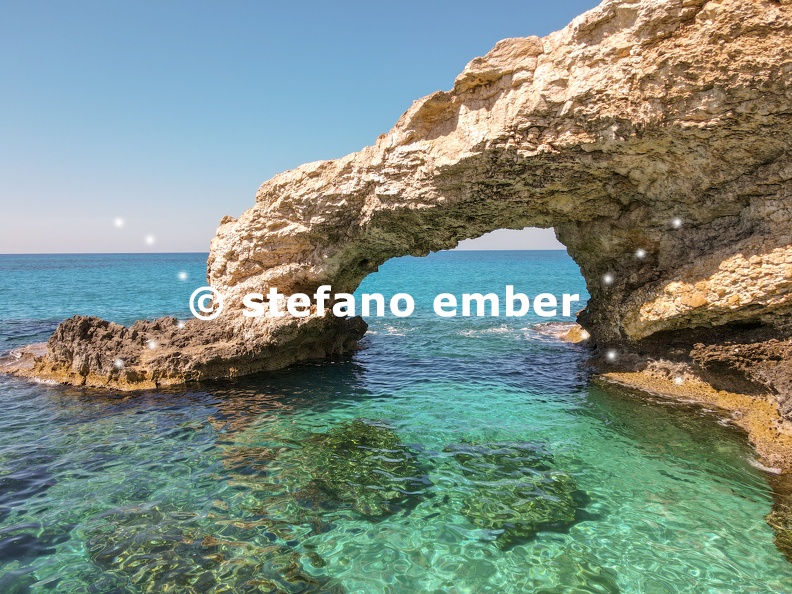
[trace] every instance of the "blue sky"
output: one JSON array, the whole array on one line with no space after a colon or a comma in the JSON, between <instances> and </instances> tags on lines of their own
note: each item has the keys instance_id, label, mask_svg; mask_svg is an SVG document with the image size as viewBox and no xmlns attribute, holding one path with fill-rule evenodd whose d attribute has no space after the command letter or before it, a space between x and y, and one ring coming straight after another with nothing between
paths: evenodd
<instances>
[{"instance_id":1,"label":"blue sky","mask_svg":"<svg viewBox=\"0 0 792 594\"><path fill-rule=\"evenodd\" d=\"M388 131L413 100L439 89L448 89L467 62L506 37L544 35L565 25L575 16L596 5L597 1L515 2L300 2L296 3L171 1L63 2L0 1L0 253L188 251L205 251L223 214L239 215L253 203L257 187L270 176L305 162L340 157L372 143L380 133ZM549 241L546 235L507 234L480 243L479 247L540 247ZM125 226L113 225L120 216Z\"/></svg>"}]
</instances>

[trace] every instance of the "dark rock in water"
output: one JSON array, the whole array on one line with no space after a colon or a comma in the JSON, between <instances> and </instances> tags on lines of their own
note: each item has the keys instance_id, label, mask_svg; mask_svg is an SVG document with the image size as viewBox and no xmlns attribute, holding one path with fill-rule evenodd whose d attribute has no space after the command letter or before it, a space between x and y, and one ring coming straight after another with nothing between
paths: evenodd
<instances>
[{"instance_id":1,"label":"dark rock in water","mask_svg":"<svg viewBox=\"0 0 792 594\"><path fill-rule=\"evenodd\" d=\"M130 586L137 592L160 592L207 593L322 592L340 593L344 590L327 579L309 575L303 568L302 555L290 547L272 542L265 538L255 540L235 538L233 527L225 526L221 534L213 534L189 514L175 511L168 513L155 508L142 506L115 510L97 517L87 531L86 538L88 552L93 563L103 570L104 586L113 591L123 591ZM316 555L312 553L307 561L316 567Z\"/></svg>"},{"instance_id":2,"label":"dark rock in water","mask_svg":"<svg viewBox=\"0 0 792 594\"><path fill-rule=\"evenodd\" d=\"M414 452L400 442L398 435L384 423L361 419L356 419L345 423L325 433L313 434L299 452L312 476L312 481L297 495L302 504L325 508L348 507L369 518L382 517L413 506L418 503L430 483L425 473L419 466Z\"/></svg>"},{"instance_id":3,"label":"dark rock in water","mask_svg":"<svg viewBox=\"0 0 792 594\"><path fill-rule=\"evenodd\" d=\"M32 589L38 581L33 574L33 569L29 567L20 569L5 571L0 577L0 592L7 594L29 594L36 591Z\"/></svg>"},{"instance_id":4,"label":"dark rock in water","mask_svg":"<svg viewBox=\"0 0 792 594\"><path fill-rule=\"evenodd\" d=\"M766 521L773 529L775 534L774 541L777 547L791 563L792 561L792 505L786 502L784 503L776 503L771 511L766 517Z\"/></svg>"},{"instance_id":5,"label":"dark rock in water","mask_svg":"<svg viewBox=\"0 0 792 594\"><path fill-rule=\"evenodd\" d=\"M774 541L777 548L792 563L792 475L786 473L779 475L768 475L768 481L773 491L774 503L771 511L765 518L767 522L774 530Z\"/></svg>"},{"instance_id":6,"label":"dark rock in water","mask_svg":"<svg viewBox=\"0 0 792 594\"><path fill-rule=\"evenodd\" d=\"M460 467L460 471L468 480L473 492L464 502L462 512L476 527L499 532L495 544L505 549L533 538L539 531L563 531L586 517L583 508L588 503L588 496L577 488L575 480L567 473L555 470L553 457L540 445L533 443L496 443L481 445L462 444L446 447L444 452L452 454L453 459Z\"/></svg>"},{"instance_id":7,"label":"dark rock in water","mask_svg":"<svg viewBox=\"0 0 792 594\"><path fill-rule=\"evenodd\" d=\"M54 554L56 546L70 540L69 532L74 525L57 526L37 522L12 525L0 528L0 564L16 561L25 560Z\"/></svg>"}]
</instances>

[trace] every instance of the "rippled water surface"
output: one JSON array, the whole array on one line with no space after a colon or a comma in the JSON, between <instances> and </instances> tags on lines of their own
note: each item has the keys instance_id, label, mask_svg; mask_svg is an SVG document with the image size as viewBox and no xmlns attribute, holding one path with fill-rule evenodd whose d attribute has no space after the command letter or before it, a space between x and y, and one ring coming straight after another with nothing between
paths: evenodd
<instances>
[{"instance_id":1,"label":"rippled water surface","mask_svg":"<svg viewBox=\"0 0 792 594\"><path fill-rule=\"evenodd\" d=\"M431 311L431 298L439 292L499 292L508 283L525 292L586 293L576 265L562 252L457 252L390 261L358 291L409 292L417 299L415 316L373 320L362 349L347 360L308 364L259 377L134 396L28 383L0 376L0 592L520 592L792 592L792 567L774 547L772 531L762 519L773 504L765 476L750 464L751 453L743 437L709 413L593 386L586 378L583 353L540 332L539 318L439 319ZM0 349L45 339L59 319L74 313L94 313L123 323L166 313L186 317L188 295L202 281L205 255L0 257ZM37 303L30 297L42 288L48 289ZM189 282L178 281L179 271L189 272Z\"/></svg>"}]
</instances>

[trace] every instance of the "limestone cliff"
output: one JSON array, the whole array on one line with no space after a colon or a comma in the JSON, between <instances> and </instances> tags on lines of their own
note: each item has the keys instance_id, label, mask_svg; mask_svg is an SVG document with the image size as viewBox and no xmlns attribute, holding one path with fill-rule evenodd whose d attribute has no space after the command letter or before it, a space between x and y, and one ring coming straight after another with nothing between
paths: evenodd
<instances>
[{"instance_id":1,"label":"limestone cliff","mask_svg":"<svg viewBox=\"0 0 792 594\"><path fill-rule=\"evenodd\" d=\"M172 319L138 324L129 329L88 317L64 321L31 372L65 381L126 389L250 373L349 350L366 330L362 321L320 316L252 319L241 316L241 297L251 291L311 292L322 283L349 292L388 258L452 248L461 240L501 228L552 227L582 269L592 298L579 318L599 350L616 349L620 365L640 366L652 358L667 358L697 373L715 375L784 400L792 383L788 371L792 301L792 6L788 0L608 0L550 36L501 40L486 56L472 60L449 89L415 101L389 133L379 136L374 145L340 159L307 164L272 178L259 188L255 205L238 219L224 218L212 243L207 280L225 296L226 310L213 322L192 321L180 329Z\"/></svg>"}]
</instances>

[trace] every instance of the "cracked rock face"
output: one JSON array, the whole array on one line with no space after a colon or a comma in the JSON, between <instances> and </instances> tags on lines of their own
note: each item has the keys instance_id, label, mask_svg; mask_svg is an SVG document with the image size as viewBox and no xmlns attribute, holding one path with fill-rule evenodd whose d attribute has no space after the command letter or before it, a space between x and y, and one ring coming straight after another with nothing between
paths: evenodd
<instances>
[{"instance_id":1,"label":"cracked rock face","mask_svg":"<svg viewBox=\"0 0 792 594\"><path fill-rule=\"evenodd\" d=\"M390 258L452 248L461 240L501 228L552 227L580 266L592 298L578 319L599 346L631 348L664 333L685 333L691 329L760 327L775 340L788 343L792 304L792 4L787 0L608 0L548 37L504 39L486 56L472 60L449 89L416 101L389 132L359 152L336 160L311 163L276 176L259 187L255 205L237 219L225 216L211 245L207 280L225 296L226 310L213 322L190 321L183 330L166 320L125 328L90 318L65 321L50 341L47 356L36 363L37 373L75 383L132 387L234 375L281 367L298 360L345 352L366 332L362 321L320 317L243 318L241 298L249 292L311 293L325 283L336 292L352 292L364 277ZM707 351L706 339L698 355L725 364L737 359ZM753 379L779 375L775 362ZM146 352L147 340L158 341L159 351ZM129 362L120 370L111 363L120 356Z\"/></svg>"}]
</instances>

